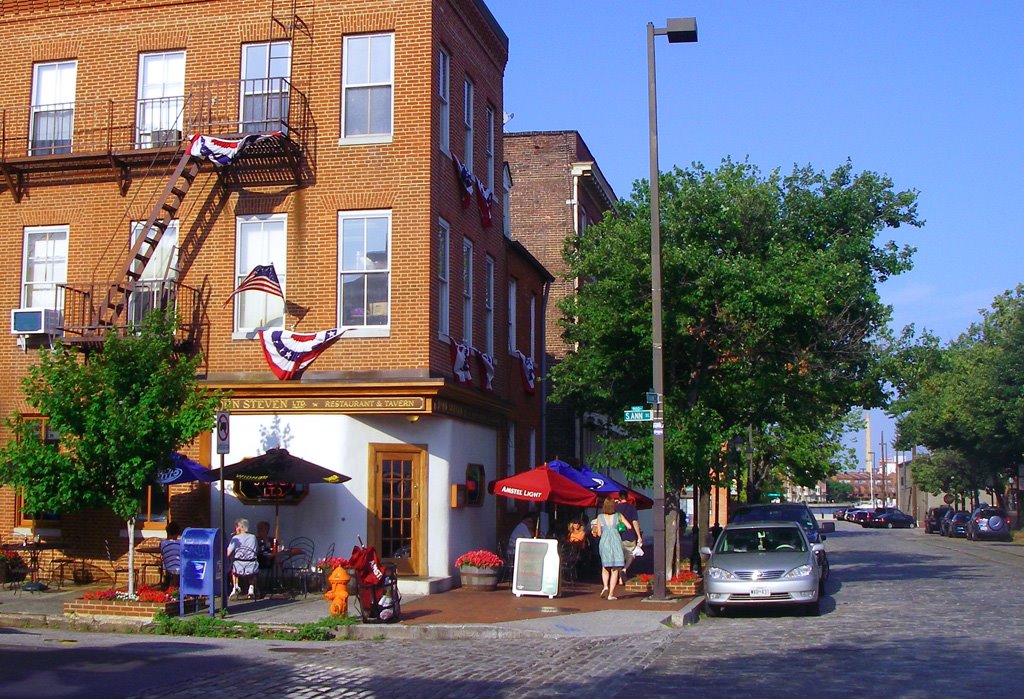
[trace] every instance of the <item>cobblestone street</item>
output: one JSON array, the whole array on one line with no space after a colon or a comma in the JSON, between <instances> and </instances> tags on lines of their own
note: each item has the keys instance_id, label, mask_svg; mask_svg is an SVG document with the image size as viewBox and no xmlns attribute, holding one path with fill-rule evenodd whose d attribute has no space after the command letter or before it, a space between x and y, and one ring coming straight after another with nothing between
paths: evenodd
<instances>
[{"instance_id":1,"label":"cobblestone street","mask_svg":"<svg viewBox=\"0 0 1024 699\"><path fill-rule=\"evenodd\" d=\"M840 522L828 541L833 573L821 618L804 618L782 610L738 612L721 619L702 618L698 625L630 638L409 641L382 640L323 643L290 643L166 638L49 632L26 634L14 654L11 635L0 636L8 667L21 670L0 688L0 696L32 696L243 697L548 697L833 696L854 691L913 698L977 690L987 697L1021 696L1020 679L1024 673L1024 634L1018 621L1024 617L1024 553L1019 546L945 539L916 530L867 530ZM126 682L118 692L106 684L113 671Z\"/></svg>"}]
</instances>

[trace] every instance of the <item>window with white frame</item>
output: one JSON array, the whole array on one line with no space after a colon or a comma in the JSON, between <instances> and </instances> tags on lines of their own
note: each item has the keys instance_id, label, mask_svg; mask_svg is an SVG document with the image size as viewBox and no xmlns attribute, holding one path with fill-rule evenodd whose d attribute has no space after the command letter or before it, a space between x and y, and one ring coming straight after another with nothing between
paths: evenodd
<instances>
[{"instance_id":1,"label":"window with white frame","mask_svg":"<svg viewBox=\"0 0 1024 699\"><path fill-rule=\"evenodd\" d=\"M464 98L463 102L464 132L464 153L463 160L465 165L471 173L473 170L473 147L474 135L473 131L474 99L474 84L467 78L464 82Z\"/></svg>"},{"instance_id":2,"label":"window with white frame","mask_svg":"<svg viewBox=\"0 0 1024 699\"><path fill-rule=\"evenodd\" d=\"M494 189L494 159L495 137L495 111L489 104L485 111L486 133L485 153L486 157L486 170L485 181L488 191L493 193Z\"/></svg>"},{"instance_id":3,"label":"window with white frame","mask_svg":"<svg viewBox=\"0 0 1024 699\"><path fill-rule=\"evenodd\" d=\"M510 420L507 424L507 436L505 477L509 477L515 474L516 452L516 424ZM503 498L506 502L506 509L510 512L514 511L518 508L513 498Z\"/></svg>"},{"instance_id":4,"label":"window with white frame","mask_svg":"<svg viewBox=\"0 0 1024 699\"><path fill-rule=\"evenodd\" d=\"M162 235L147 264L143 267L141 261L133 260L133 271L141 274L129 300L129 314L130 322L140 324L148 311L155 309L166 310L169 305L173 307L175 284L177 276L178 242L179 220L172 220ZM145 226L145 221L132 222L130 245L134 245Z\"/></svg>"},{"instance_id":5,"label":"window with white frame","mask_svg":"<svg viewBox=\"0 0 1024 699\"><path fill-rule=\"evenodd\" d=\"M58 285L67 283L69 226L42 226L24 228L23 280L21 306L41 308L63 309L63 291Z\"/></svg>"},{"instance_id":6,"label":"window with white frame","mask_svg":"<svg viewBox=\"0 0 1024 699\"><path fill-rule=\"evenodd\" d=\"M393 32L377 34L345 36L343 44L341 131L343 142L381 142L391 139L393 128L393 78L394 38Z\"/></svg>"},{"instance_id":7,"label":"window with white frame","mask_svg":"<svg viewBox=\"0 0 1024 699\"><path fill-rule=\"evenodd\" d=\"M484 331L485 335L484 340L484 351L493 357L494 353L494 274L495 266L494 259L489 255L485 255L484 305Z\"/></svg>"},{"instance_id":8,"label":"window with white frame","mask_svg":"<svg viewBox=\"0 0 1024 699\"><path fill-rule=\"evenodd\" d=\"M35 64L33 71L29 155L42 155L71 153L76 92L77 60Z\"/></svg>"},{"instance_id":9,"label":"window with white frame","mask_svg":"<svg viewBox=\"0 0 1024 699\"><path fill-rule=\"evenodd\" d=\"M439 146L443 152L448 153L450 149L450 56L442 47L438 55L438 67L439 123Z\"/></svg>"},{"instance_id":10,"label":"window with white frame","mask_svg":"<svg viewBox=\"0 0 1024 699\"><path fill-rule=\"evenodd\" d=\"M511 206L511 191L513 184L509 167L506 162L503 168L503 191L502 206L504 235L510 238L512 229Z\"/></svg>"},{"instance_id":11,"label":"window with white frame","mask_svg":"<svg viewBox=\"0 0 1024 699\"><path fill-rule=\"evenodd\" d=\"M469 240L464 238L463 243L462 277L463 315L463 341L472 348L473 344L473 243Z\"/></svg>"},{"instance_id":12,"label":"window with white frame","mask_svg":"<svg viewBox=\"0 0 1024 699\"><path fill-rule=\"evenodd\" d=\"M438 266L437 270L438 284L438 309L439 335L448 336L450 332L450 225L443 219L439 219L437 242Z\"/></svg>"},{"instance_id":13,"label":"window with white frame","mask_svg":"<svg viewBox=\"0 0 1024 699\"><path fill-rule=\"evenodd\" d=\"M385 334L390 321L390 255L391 211L387 210L369 211L343 211L338 214L339 293L340 325L357 330L349 335Z\"/></svg>"},{"instance_id":14,"label":"window with white frame","mask_svg":"<svg viewBox=\"0 0 1024 699\"><path fill-rule=\"evenodd\" d=\"M290 78L291 44L287 41L246 44L242 45L241 127L242 133L263 133L284 130L288 115L290 100Z\"/></svg>"},{"instance_id":15,"label":"window with white frame","mask_svg":"<svg viewBox=\"0 0 1024 699\"><path fill-rule=\"evenodd\" d=\"M139 148L172 146L177 147L182 139L182 112L184 104L185 63L186 55L185 50L154 53L142 53L139 57L138 92L136 119L136 143Z\"/></svg>"},{"instance_id":16,"label":"window with white frame","mask_svg":"<svg viewBox=\"0 0 1024 699\"><path fill-rule=\"evenodd\" d=\"M242 281L256 266L273 264L282 290L286 292L287 262L286 256L287 244L287 214L262 214L238 217L236 223L236 254L234 287L238 286ZM284 328L284 298L258 290L240 292L234 296L235 314L235 332L250 334L260 328Z\"/></svg>"},{"instance_id":17,"label":"window with white frame","mask_svg":"<svg viewBox=\"0 0 1024 699\"><path fill-rule=\"evenodd\" d=\"M517 330L516 316L517 310L517 303L516 299L517 293L517 279L511 278L508 285L508 350L510 354L514 354L517 348L517 340L516 336Z\"/></svg>"}]
</instances>

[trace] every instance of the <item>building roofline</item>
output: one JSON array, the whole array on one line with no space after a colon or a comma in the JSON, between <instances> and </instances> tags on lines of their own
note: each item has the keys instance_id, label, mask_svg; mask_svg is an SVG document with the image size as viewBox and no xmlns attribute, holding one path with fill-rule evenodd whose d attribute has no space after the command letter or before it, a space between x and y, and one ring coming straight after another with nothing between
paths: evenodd
<instances>
[{"instance_id":1,"label":"building roofline","mask_svg":"<svg viewBox=\"0 0 1024 699\"><path fill-rule=\"evenodd\" d=\"M497 37L502 44L507 54L509 48L509 38L503 30L500 25L483 0L473 0L481 14L491 27Z\"/></svg>"},{"instance_id":2,"label":"building roofline","mask_svg":"<svg viewBox=\"0 0 1024 699\"><path fill-rule=\"evenodd\" d=\"M525 260L539 272L545 281L549 283L553 282L555 278L547 268L518 240L512 239L506 237L505 240L507 245L522 256Z\"/></svg>"}]
</instances>

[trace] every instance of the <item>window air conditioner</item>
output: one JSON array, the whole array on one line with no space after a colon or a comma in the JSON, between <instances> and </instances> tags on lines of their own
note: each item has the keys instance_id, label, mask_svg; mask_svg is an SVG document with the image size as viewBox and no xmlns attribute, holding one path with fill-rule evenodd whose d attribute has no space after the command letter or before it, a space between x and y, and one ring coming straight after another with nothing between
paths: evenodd
<instances>
[{"instance_id":1,"label":"window air conditioner","mask_svg":"<svg viewBox=\"0 0 1024 699\"><path fill-rule=\"evenodd\" d=\"M47 308L21 308L11 310L11 334L18 335L60 335L63 323L62 310Z\"/></svg>"}]
</instances>

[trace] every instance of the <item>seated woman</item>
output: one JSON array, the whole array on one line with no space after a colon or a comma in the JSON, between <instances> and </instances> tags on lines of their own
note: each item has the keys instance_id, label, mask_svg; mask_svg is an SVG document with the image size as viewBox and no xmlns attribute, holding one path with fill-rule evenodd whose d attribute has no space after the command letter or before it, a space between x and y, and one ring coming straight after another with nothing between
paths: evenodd
<instances>
[{"instance_id":1,"label":"seated woman","mask_svg":"<svg viewBox=\"0 0 1024 699\"><path fill-rule=\"evenodd\" d=\"M258 573L257 544L256 537L249 532L249 523L247 519L241 518L235 522L235 533L228 544L227 555L232 561L231 565L233 582L233 588L230 596L236 598L242 595L241 589L243 585L247 586L247 596L251 599L255 599L255 580Z\"/></svg>"}]
</instances>

